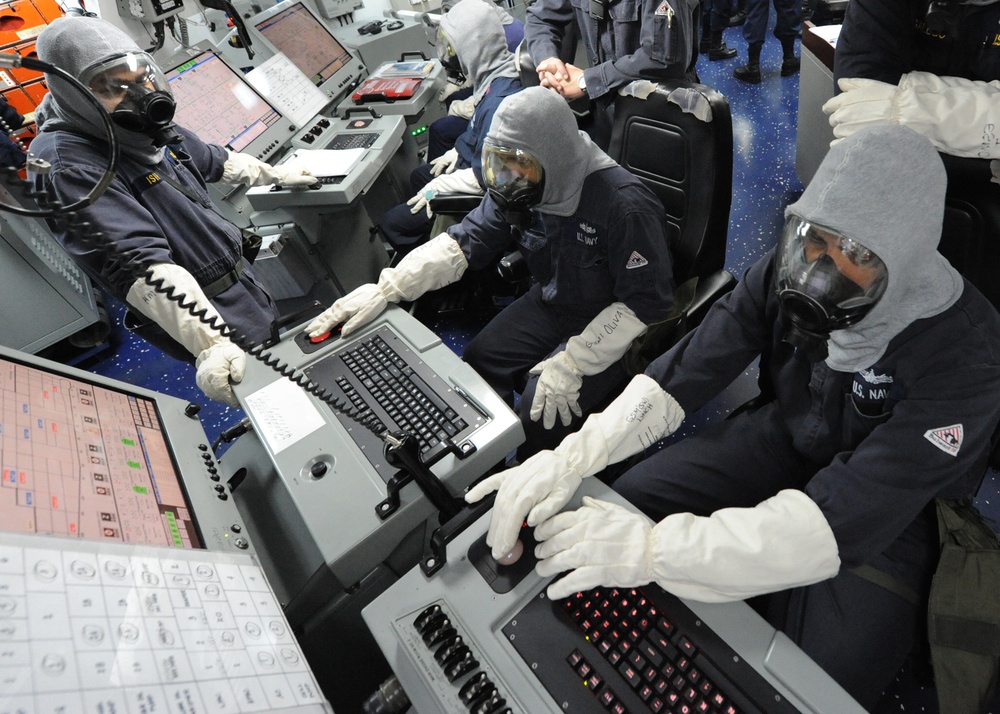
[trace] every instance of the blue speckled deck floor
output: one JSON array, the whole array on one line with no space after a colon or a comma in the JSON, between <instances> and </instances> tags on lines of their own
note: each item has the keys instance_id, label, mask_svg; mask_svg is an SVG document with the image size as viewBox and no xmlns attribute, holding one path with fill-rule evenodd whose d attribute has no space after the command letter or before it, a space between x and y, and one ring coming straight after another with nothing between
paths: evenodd
<instances>
[{"instance_id":1,"label":"blue speckled deck floor","mask_svg":"<svg viewBox=\"0 0 1000 714\"><path fill-rule=\"evenodd\" d=\"M774 245L780 229L784 206L798 198L803 188L794 171L798 76L779 77L781 55L779 43L769 34L762 53L763 82L758 85L745 84L732 77L732 70L746 59L746 44L738 27L725 31L726 42L740 51L737 59L713 63L703 56L698 66L702 81L717 88L730 100L735 140L732 205L726 267L738 277L755 260ZM107 376L181 397L204 405L201 415L208 437L214 440L221 430L241 420L242 411L207 401L195 385L193 368L170 359L116 326L110 347L81 366ZM886 694L878 714L893 712L937 712L933 691L921 687L905 672ZM695 430L700 423L715 420L752 395L753 369L727 394L690 419ZM480 325L444 320L430 326L459 354ZM991 471L980 493L979 504L986 515L1000 521L997 474ZM120 320L121 309L112 306L113 319Z\"/></svg>"}]
</instances>

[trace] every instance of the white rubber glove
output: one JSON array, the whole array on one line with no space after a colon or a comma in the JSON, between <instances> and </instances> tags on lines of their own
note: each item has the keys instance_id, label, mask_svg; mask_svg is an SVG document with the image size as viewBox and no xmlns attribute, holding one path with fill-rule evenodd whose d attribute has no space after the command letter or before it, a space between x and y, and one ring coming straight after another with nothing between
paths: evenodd
<instances>
[{"instance_id":1,"label":"white rubber glove","mask_svg":"<svg viewBox=\"0 0 1000 714\"><path fill-rule=\"evenodd\" d=\"M687 512L669 516L654 526L644 515L611 503L584 496L582 508L556 515L536 528L533 536L542 542L536 548L536 572L545 578L570 569L574 572L548 586L547 595L554 600L599 586L634 587L654 582L679 597L708 602L727 602L815 583L835 576L841 567L836 539L820 508L804 493L796 490L784 490L753 508L724 508L707 517L697 517Z\"/></svg>"},{"instance_id":2,"label":"white rubber glove","mask_svg":"<svg viewBox=\"0 0 1000 714\"><path fill-rule=\"evenodd\" d=\"M437 97L439 102L443 104L445 100L460 89L467 89L472 86L472 80L466 77L465 81L460 84L457 84L449 79L441 89L439 89Z\"/></svg>"},{"instance_id":3,"label":"white rubber glove","mask_svg":"<svg viewBox=\"0 0 1000 714\"><path fill-rule=\"evenodd\" d=\"M464 99L452 101L448 109L448 115L452 116L456 116L467 119L471 119L475 109L474 95L471 95Z\"/></svg>"},{"instance_id":4,"label":"white rubber glove","mask_svg":"<svg viewBox=\"0 0 1000 714\"><path fill-rule=\"evenodd\" d=\"M432 176L437 176L443 173L450 174L456 170L459 159L457 149L452 148L430 162Z\"/></svg>"},{"instance_id":5,"label":"white rubber glove","mask_svg":"<svg viewBox=\"0 0 1000 714\"><path fill-rule=\"evenodd\" d=\"M231 383L240 383L245 375L246 363L246 355L238 346L227 340L212 346L200 353L196 360L196 384L209 397L232 406L240 406L232 390Z\"/></svg>"},{"instance_id":6,"label":"white rubber glove","mask_svg":"<svg viewBox=\"0 0 1000 714\"><path fill-rule=\"evenodd\" d=\"M567 436L554 451L540 451L520 465L486 478L467 492L465 499L470 503L478 501L493 491L498 491L486 539L498 560L513 549L521 526L526 520L529 526L537 526L565 506L583 479L644 450L678 428L684 417L681 406L653 380L645 375L638 375L632 379L623 392L603 412L590 415L579 431Z\"/></svg>"},{"instance_id":7,"label":"white rubber glove","mask_svg":"<svg viewBox=\"0 0 1000 714\"><path fill-rule=\"evenodd\" d=\"M539 375L529 415L532 421L543 419L543 428L552 429L558 414L563 426L571 424L572 415L583 416L578 401L583 376L599 374L616 362L625 354L634 339L645 332L646 327L624 303L614 303L598 314L587 326L580 335L570 338L564 350L534 366L529 373Z\"/></svg>"},{"instance_id":8,"label":"white rubber glove","mask_svg":"<svg viewBox=\"0 0 1000 714\"><path fill-rule=\"evenodd\" d=\"M448 97L466 86L465 84L461 85L448 81L439 91L437 95L438 102L444 103Z\"/></svg>"},{"instance_id":9,"label":"white rubber glove","mask_svg":"<svg viewBox=\"0 0 1000 714\"><path fill-rule=\"evenodd\" d=\"M377 284L364 284L339 300L307 325L304 331L310 336L317 336L342 323L341 335L346 336L378 316L388 304L404 300L413 300L428 291L437 289L456 281L463 275L469 264L457 242L446 233L441 233L430 241L418 247L404 257L396 267L382 269Z\"/></svg>"},{"instance_id":10,"label":"white rubber glove","mask_svg":"<svg viewBox=\"0 0 1000 714\"><path fill-rule=\"evenodd\" d=\"M245 374L246 355L225 337L140 279L133 283L126 297L127 304L156 323L196 358L196 383L209 398L234 406L239 406L229 382L239 383ZM215 318L218 325L224 324L222 318L206 297L201 287L187 270L175 264L158 264L151 267L154 280L162 280L164 287L173 286L175 293L185 295L184 303L195 302L194 310L206 310L205 319Z\"/></svg>"},{"instance_id":11,"label":"white rubber glove","mask_svg":"<svg viewBox=\"0 0 1000 714\"><path fill-rule=\"evenodd\" d=\"M961 157L993 159L1000 158L1000 138L994 128L1000 109L1000 81L985 82L953 77L942 77L926 72L911 72L902 76L898 86L868 79L842 78L837 83L844 92L823 104L823 111L827 113L836 138L834 143L866 127L885 124L902 124L925 136L939 151Z\"/></svg>"},{"instance_id":12,"label":"white rubber glove","mask_svg":"<svg viewBox=\"0 0 1000 714\"><path fill-rule=\"evenodd\" d=\"M270 184L282 185L287 187L311 185L315 183L318 179L294 160L276 166L272 166L248 154L233 152L228 152L228 157L224 166L224 172L220 182L230 184L242 184L249 187Z\"/></svg>"},{"instance_id":13,"label":"white rubber glove","mask_svg":"<svg viewBox=\"0 0 1000 714\"><path fill-rule=\"evenodd\" d=\"M422 190L407 201L407 205L411 206L411 213L415 214L425 209L428 218L432 218L434 214L430 206L430 200L439 193L459 193L473 195L483 195L483 189L477 181L473 169L469 168L434 177Z\"/></svg>"}]
</instances>

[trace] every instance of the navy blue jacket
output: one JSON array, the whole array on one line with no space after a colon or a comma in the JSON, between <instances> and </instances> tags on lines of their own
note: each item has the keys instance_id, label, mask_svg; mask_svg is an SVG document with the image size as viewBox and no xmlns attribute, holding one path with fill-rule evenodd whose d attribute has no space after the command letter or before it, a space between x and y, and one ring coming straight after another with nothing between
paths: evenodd
<instances>
[{"instance_id":1,"label":"navy blue jacket","mask_svg":"<svg viewBox=\"0 0 1000 714\"><path fill-rule=\"evenodd\" d=\"M647 372L691 414L721 392L759 356L761 390L776 401L795 452L816 464L817 471L804 489L822 510L836 538L841 559L848 567L864 563L895 541L935 497L952 498L973 494L983 475L991 438L1000 418L1000 315L968 281L958 302L943 313L914 322L890 342L884 355L873 366L854 374L833 371L823 362L812 364L782 339L785 330L772 284L773 252L752 266L733 292L714 304L701 325L648 367ZM954 439L961 444L952 454L947 444Z\"/></svg>"},{"instance_id":2,"label":"navy blue jacket","mask_svg":"<svg viewBox=\"0 0 1000 714\"><path fill-rule=\"evenodd\" d=\"M591 98L607 97L607 102L614 98L613 91L635 79L659 79L663 78L697 80L695 65L700 23L700 4L691 0L619 0L605 3L606 21L595 20L589 15L590 0L537 0L526 10L525 37L530 55L536 63L557 55L567 26L574 22L578 25L591 69L585 69L587 93Z\"/></svg>"},{"instance_id":3,"label":"navy blue jacket","mask_svg":"<svg viewBox=\"0 0 1000 714\"><path fill-rule=\"evenodd\" d=\"M0 165L19 167L25 162L25 154L9 136L7 132L0 130ZM12 132L23 125L24 118L0 96L0 118Z\"/></svg>"},{"instance_id":4,"label":"navy blue jacket","mask_svg":"<svg viewBox=\"0 0 1000 714\"><path fill-rule=\"evenodd\" d=\"M460 245L472 270L483 269L505 252L517 247L524 257L533 277L542 287L542 298L545 303L589 319L614 302L623 302L647 325L664 320L673 308L672 261L662 205L637 178L621 167L615 166L592 173L585 178L578 209L572 217L560 217L533 211L533 224L525 231L512 230L502 211L489 195L458 225L447 230Z\"/></svg>"},{"instance_id":5,"label":"navy blue jacket","mask_svg":"<svg viewBox=\"0 0 1000 714\"><path fill-rule=\"evenodd\" d=\"M927 4L926 0L851 0L847 8L835 55L835 77L861 77L897 84L902 74L914 71L925 71L941 76L950 76L982 81L1000 80L1000 3L983 6L957 5L957 28L943 37L932 34L927 28L924 19Z\"/></svg>"},{"instance_id":6,"label":"navy blue jacket","mask_svg":"<svg viewBox=\"0 0 1000 714\"><path fill-rule=\"evenodd\" d=\"M209 203L206 183L220 180L227 154L222 147L203 143L194 134L182 129L183 143L169 149L167 157L156 166L148 166L122 155L114 181L95 203L79 211L82 217L103 233L103 245L112 248L109 255L98 244L53 224L53 233L91 279L119 300L123 300L136 278L135 267L169 262L187 269L203 287L234 269L241 256L241 231L213 208L207 208L161 179L161 173L170 176ZM33 175L36 188L53 191L66 204L88 193L101 176L106 162L106 145L91 137L65 131L43 131L32 141L32 150L53 166L49 175ZM245 267L237 283L210 300L226 322L256 343L269 337L269 325L277 314L274 303L251 269Z\"/></svg>"}]
</instances>

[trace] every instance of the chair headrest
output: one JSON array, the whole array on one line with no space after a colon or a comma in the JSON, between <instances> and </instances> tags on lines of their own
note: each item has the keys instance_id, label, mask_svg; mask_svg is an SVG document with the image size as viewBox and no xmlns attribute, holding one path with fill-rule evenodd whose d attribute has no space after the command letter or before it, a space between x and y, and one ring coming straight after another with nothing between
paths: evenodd
<instances>
[{"instance_id":1,"label":"chair headrest","mask_svg":"<svg viewBox=\"0 0 1000 714\"><path fill-rule=\"evenodd\" d=\"M526 88L539 85L540 83L536 70L536 66L527 49L527 40L522 40L515 50L515 62L519 70L521 86Z\"/></svg>"}]
</instances>

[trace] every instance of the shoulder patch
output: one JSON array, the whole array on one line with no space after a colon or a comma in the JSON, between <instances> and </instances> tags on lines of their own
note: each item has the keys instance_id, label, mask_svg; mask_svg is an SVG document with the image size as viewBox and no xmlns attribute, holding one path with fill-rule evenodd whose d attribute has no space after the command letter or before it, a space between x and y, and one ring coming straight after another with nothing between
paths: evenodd
<instances>
[{"instance_id":1,"label":"shoulder patch","mask_svg":"<svg viewBox=\"0 0 1000 714\"><path fill-rule=\"evenodd\" d=\"M633 251L626 264L626 269L632 269L642 267L648 265L648 260L636 251Z\"/></svg>"},{"instance_id":2,"label":"shoulder patch","mask_svg":"<svg viewBox=\"0 0 1000 714\"><path fill-rule=\"evenodd\" d=\"M949 455L953 456L957 456L963 440L964 432L962 423L949 426L933 429L926 431L924 437L932 444Z\"/></svg>"}]
</instances>

